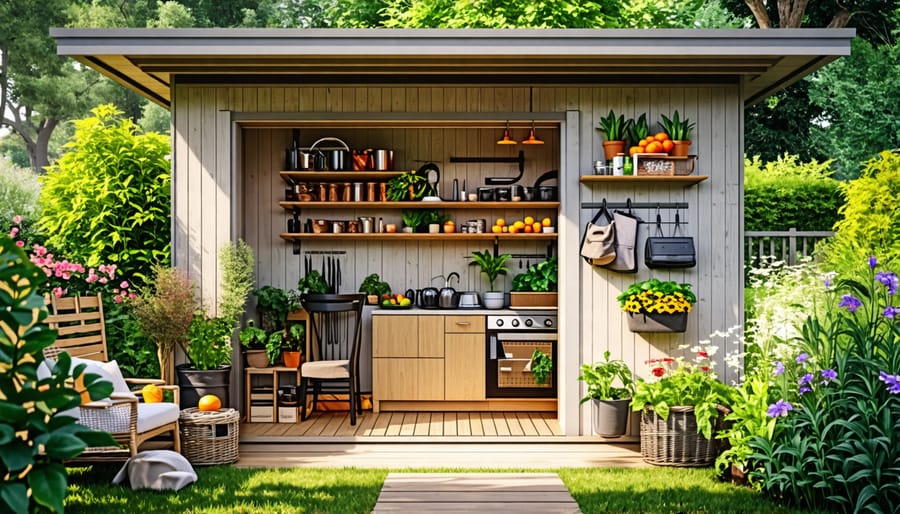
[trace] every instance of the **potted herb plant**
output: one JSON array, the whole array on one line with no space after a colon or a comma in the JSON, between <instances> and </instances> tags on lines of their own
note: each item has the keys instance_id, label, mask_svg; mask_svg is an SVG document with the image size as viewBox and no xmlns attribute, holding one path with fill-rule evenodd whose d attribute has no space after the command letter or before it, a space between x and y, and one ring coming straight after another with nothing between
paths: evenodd
<instances>
[{"instance_id":1,"label":"potted herb plant","mask_svg":"<svg viewBox=\"0 0 900 514\"><path fill-rule=\"evenodd\" d=\"M720 427L726 405L730 404L734 394L732 389L718 381L709 357L717 351L715 346L699 347L692 361L684 359L667 357L650 361L652 378L647 380L638 379L632 403L632 410L641 412L641 457L650 464L699 467L712 465L718 452L716 433Z\"/></svg>"},{"instance_id":2,"label":"potted herb plant","mask_svg":"<svg viewBox=\"0 0 900 514\"><path fill-rule=\"evenodd\" d=\"M488 249L482 252L476 251L473 252L473 262L470 264L480 266L481 270L487 277L489 282L490 290L486 292L482 296L485 308L490 309L499 309L503 307L505 303L505 292L494 290L494 285L495 281L498 276L507 274L509 269L504 265L511 256L508 254L493 255Z\"/></svg>"},{"instance_id":3,"label":"potted herb plant","mask_svg":"<svg viewBox=\"0 0 900 514\"><path fill-rule=\"evenodd\" d=\"M610 360L610 351L605 351L603 361L582 365L582 374L577 378L587 385L587 394L582 398L581 403L585 403L590 399L593 403L593 427L596 434L606 437L618 437L624 435L626 431L629 408L634 391L634 384L632 371L623 360ZM622 386L614 385L617 381Z\"/></svg>"},{"instance_id":4,"label":"potted herb plant","mask_svg":"<svg viewBox=\"0 0 900 514\"><path fill-rule=\"evenodd\" d=\"M603 144L605 159L608 161L612 160L617 154L624 153L626 142L625 140L631 120L626 121L623 115L616 116L613 110L610 110L606 117L601 117L599 121L600 125L599 129L605 134L606 138Z\"/></svg>"},{"instance_id":5,"label":"potted herb plant","mask_svg":"<svg viewBox=\"0 0 900 514\"><path fill-rule=\"evenodd\" d=\"M671 119L664 115L660 115L662 119L661 124L672 141L674 146L670 153L671 156L679 156L683 157L689 154L691 132L695 124L688 119L681 120L677 109Z\"/></svg>"},{"instance_id":6,"label":"potted herb plant","mask_svg":"<svg viewBox=\"0 0 900 514\"><path fill-rule=\"evenodd\" d=\"M691 310L693 305L697 300L689 284L670 281L664 281L654 278L648 280L635 283L630 286L617 297L622 309L626 314L629 328L631 332L685 332L687 323L687 315Z\"/></svg>"},{"instance_id":7,"label":"potted herb plant","mask_svg":"<svg viewBox=\"0 0 900 514\"><path fill-rule=\"evenodd\" d=\"M268 337L266 331L258 327L256 327L253 320L249 320L246 327L241 330L239 334L239 339L242 345L245 347L244 354L246 361L248 367L261 368L269 367L269 360L266 354L266 343Z\"/></svg>"},{"instance_id":8,"label":"potted herb plant","mask_svg":"<svg viewBox=\"0 0 900 514\"><path fill-rule=\"evenodd\" d=\"M276 287L267 285L253 291L257 298L257 311L260 321L260 328L267 333L274 332L283 328L288 313L296 309L299 305L296 301L292 301L291 297L286 290Z\"/></svg>"},{"instance_id":9,"label":"potted herb plant","mask_svg":"<svg viewBox=\"0 0 900 514\"><path fill-rule=\"evenodd\" d=\"M309 273L298 282L298 290L300 295L309 294L326 294L330 292L330 287L320 272L312 269Z\"/></svg>"},{"instance_id":10,"label":"potted herb plant","mask_svg":"<svg viewBox=\"0 0 900 514\"><path fill-rule=\"evenodd\" d=\"M378 304L380 298L384 295L389 295L391 292L391 286L387 283L381 280L379 275L376 273L372 273L365 278L360 285L359 292L366 293L368 304Z\"/></svg>"},{"instance_id":11,"label":"potted herb plant","mask_svg":"<svg viewBox=\"0 0 900 514\"><path fill-rule=\"evenodd\" d=\"M284 332L283 340L280 341L281 354L283 358L285 367L292 368L299 368L301 361L301 356L303 352L305 344L305 327L299 323L293 323Z\"/></svg>"},{"instance_id":12,"label":"potted herb plant","mask_svg":"<svg viewBox=\"0 0 900 514\"><path fill-rule=\"evenodd\" d=\"M402 174L394 178L387 182L386 197L388 201L408 201L419 200L425 196L431 189L425 176L417 173L413 170Z\"/></svg>"},{"instance_id":13,"label":"potted herb plant","mask_svg":"<svg viewBox=\"0 0 900 514\"><path fill-rule=\"evenodd\" d=\"M527 271L516 275L512 281L510 300L510 307L555 307L558 303L558 260L555 256L529 267Z\"/></svg>"}]
</instances>

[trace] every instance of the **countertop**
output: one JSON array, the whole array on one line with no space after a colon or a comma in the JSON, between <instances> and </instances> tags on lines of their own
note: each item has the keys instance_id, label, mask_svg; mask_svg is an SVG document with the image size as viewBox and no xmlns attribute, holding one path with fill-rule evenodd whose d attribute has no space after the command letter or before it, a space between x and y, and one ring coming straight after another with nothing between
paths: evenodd
<instances>
[{"instance_id":1,"label":"countertop","mask_svg":"<svg viewBox=\"0 0 900 514\"><path fill-rule=\"evenodd\" d=\"M371 311L371 315L481 315L485 316L490 315L512 315L528 313L556 313L557 308L533 308L511 309L507 308L503 309L487 309L483 308L471 309L426 309L415 307L408 309L387 309L372 305L367 305L366 309Z\"/></svg>"}]
</instances>

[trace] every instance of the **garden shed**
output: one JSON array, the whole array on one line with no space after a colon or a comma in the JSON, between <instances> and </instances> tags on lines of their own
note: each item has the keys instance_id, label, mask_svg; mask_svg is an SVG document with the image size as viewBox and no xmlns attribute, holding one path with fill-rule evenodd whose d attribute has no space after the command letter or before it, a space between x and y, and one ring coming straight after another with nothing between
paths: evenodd
<instances>
[{"instance_id":1,"label":"garden shed","mask_svg":"<svg viewBox=\"0 0 900 514\"><path fill-rule=\"evenodd\" d=\"M682 343L692 344L743 322L743 110L848 52L854 30L315 30L243 29L53 29L60 54L72 57L172 111L172 262L195 277L203 297L214 303L219 279L217 251L224 243L242 237L255 249L257 284L294 288L307 267L340 266L340 292L356 291L366 275L377 273L398 292L443 284L432 278L458 273L460 290L483 292L489 287L477 268L470 266L472 251L488 250L511 254L509 274L497 281L509 292L512 277L549 254L559 257L559 271L554 396L534 401L536 408L555 412L565 435L591 435L591 404L578 405L584 390L578 379L581 364L597 361L606 349L646 377L646 360L673 355ZM653 227L640 225L636 275L587 265L578 255L582 232L604 200L613 208L632 211L645 221L673 221L676 211L696 246L696 267L676 270L648 269L643 262L643 242ZM690 154L698 156L690 176L595 176L593 162L604 159L599 121L611 110L629 120L645 114L651 125L677 111L695 123ZM402 211L377 197L388 172L416 170L429 162L437 165L437 209L472 232L406 234L353 232L349 222L369 217L400 226ZM691 284L698 298L684 334L630 332L616 298L630 283L654 277ZM286 158L287 149L320 147L325 157L340 159L342 143L350 150L381 149L392 151L391 163L365 170L306 175ZM447 386L428 398L419 387L382 404L385 409L529 409L525 399L504 403L451 389L452 377L442 375ZM369 321L363 391L371 391L380 366L409 365L419 369L406 377L421 382L433 369L450 374L451 330L446 332L446 367L431 357L395 361L372 354ZM532 234L491 233L498 219L512 219L549 218L555 231ZM559 186L544 198L511 198L540 180ZM460 358L481 373L485 356L483 337ZM739 378L717 358L717 372L726 383ZM307 206L289 190L298 182L308 188ZM322 232L307 230L319 221L342 224ZM506 130L519 144L497 145ZM237 399L242 375L237 368L232 376ZM720 348L719 356L741 349L735 345ZM486 220L486 232L477 233L477 220ZM545 144L525 144L531 134ZM367 306L367 316L383 314ZM490 315L474 309L469 316Z\"/></svg>"}]
</instances>

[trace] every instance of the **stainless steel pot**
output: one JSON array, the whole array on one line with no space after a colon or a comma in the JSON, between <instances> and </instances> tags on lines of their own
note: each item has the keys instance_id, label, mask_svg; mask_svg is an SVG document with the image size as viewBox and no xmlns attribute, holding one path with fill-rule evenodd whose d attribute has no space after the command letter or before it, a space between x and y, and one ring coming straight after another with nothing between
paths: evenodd
<instances>
[{"instance_id":1,"label":"stainless steel pot","mask_svg":"<svg viewBox=\"0 0 900 514\"><path fill-rule=\"evenodd\" d=\"M458 307L463 309L466 308L476 308L480 307L480 303L479 294L476 292L461 292Z\"/></svg>"},{"instance_id":2,"label":"stainless steel pot","mask_svg":"<svg viewBox=\"0 0 900 514\"><path fill-rule=\"evenodd\" d=\"M393 166L393 160L394 154L393 150L381 149L376 149L369 152L367 168L374 171L384 171L391 170Z\"/></svg>"},{"instance_id":3,"label":"stainless steel pot","mask_svg":"<svg viewBox=\"0 0 900 514\"><path fill-rule=\"evenodd\" d=\"M460 299L460 293L450 286L451 279L454 277L459 281L459 273L453 272L448 275L444 288L439 291L439 307L445 309L455 309L459 307Z\"/></svg>"},{"instance_id":4,"label":"stainless steel pot","mask_svg":"<svg viewBox=\"0 0 900 514\"><path fill-rule=\"evenodd\" d=\"M328 160L328 164L327 164L329 171L342 171L351 170L352 168L351 153L347 150L330 150L327 152Z\"/></svg>"}]
</instances>

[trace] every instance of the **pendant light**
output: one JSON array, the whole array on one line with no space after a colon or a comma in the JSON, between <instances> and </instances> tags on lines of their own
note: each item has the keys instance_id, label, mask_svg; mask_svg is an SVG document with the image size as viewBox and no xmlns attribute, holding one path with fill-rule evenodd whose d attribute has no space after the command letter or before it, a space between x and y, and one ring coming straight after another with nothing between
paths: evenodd
<instances>
[{"instance_id":1,"label":"pendant light","mask_svg":"<svg viewBox=\"0 0 900 514\"><path fill-rule=\"evenodd\" d=\"M509 122L507 119L506 124L506 128L503 135L502 139L498 140L497 143L499 145L514 145L518 143L517 141L510 138Z\"/></svg>"},{"instance_id":2,"label":"pendant light","mask_svg":"<svg viewBox=\"0 0 900 514\"><path fill-rule=\"evenodd\" d=\"M532 127L529 135L527 139L522 142L522 144L531 145L543 145L544 141L536 138L535 133L535 122L536 121L532 120Z\"/></svg>"}]
</instances>

